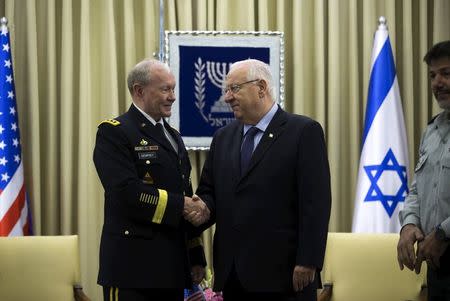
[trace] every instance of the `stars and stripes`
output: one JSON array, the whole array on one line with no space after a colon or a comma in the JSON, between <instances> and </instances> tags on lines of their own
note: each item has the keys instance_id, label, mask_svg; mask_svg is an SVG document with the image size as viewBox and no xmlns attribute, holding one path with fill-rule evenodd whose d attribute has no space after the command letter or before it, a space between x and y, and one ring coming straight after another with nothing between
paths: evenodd
<instances>
[{"instance_id":1,"label":"stars and stripes","mask_svg":"<svg viewBox=\"0 0 450 301\"><path fill-rule=\"evenodd\" d=\"M353 221L353 232L398 232L400 228L398 217L398 211L403 207L403 203L408 191L407 184L407 176L408 158L406 133L401 101L392 51L385 18L381 17L378 29L375 33L369 87L362 146L355 201L355 207Z\"/></svg>"},{"instance_id":2,"label":"stars and stripes","mask_svg":"<svg viewBox=\"0 0 450 301\"><path fill-rule=\"evenodd\" d=\"M21 150L15 94L14 80L10 48L10 42L8 29L4 18L2 18L0 38L1 49L0 54L0 236L16 236L29 234L29 211L24 182L23 163L21 157Z\"/></svg>"},{"instance_id":3,"label":"stars and stripes","mask_svg":"<svg viewBox=\"0 0 450 301\"><path fill-rule=\"evenodd\" d=\"M192 289L185 289L184 296L184 301L205 301L205 299L202 288L198 285L194 285L193 284Z\"/></svg>"}]
</instances>

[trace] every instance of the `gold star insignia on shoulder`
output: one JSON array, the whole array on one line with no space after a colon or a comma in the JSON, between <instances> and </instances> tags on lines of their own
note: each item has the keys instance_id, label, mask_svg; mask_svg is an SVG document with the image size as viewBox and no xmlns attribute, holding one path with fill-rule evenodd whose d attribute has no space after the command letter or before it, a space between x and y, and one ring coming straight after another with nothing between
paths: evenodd
<instances>
[{"instance_id":1,"label":"gold star insignia on shoulder","mask_svg":"<svg viewBox=\"0 0 450 301\"><path fill-rule=\"evenodd\" d=\"M144 146L148 144L148 142L144 139L143 138L140 142L140 145Z\"/></svg>"},{"instance_id":2,"label":"gold star insignia on shoulder","mask_svg":"<svg viewBox=\"0 0 450 301\"><path fill-rule=\"evenodd\" d=\"M112 119L105 119L107 120L103 120L99 125L100 127L100 125L105 123L110 124L114 126L116 126L120 125L120 122L118 120Z\"/></svg>"}]
</instances>

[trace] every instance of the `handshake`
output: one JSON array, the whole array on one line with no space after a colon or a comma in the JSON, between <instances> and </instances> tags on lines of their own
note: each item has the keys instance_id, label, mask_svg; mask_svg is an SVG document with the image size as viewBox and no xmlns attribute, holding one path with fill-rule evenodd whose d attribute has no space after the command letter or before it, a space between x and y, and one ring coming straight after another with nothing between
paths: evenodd
<instances>
[{"instance_id":1,"label":"handshake","mask_svg":"<svg viewBox=\"0 0 450 301\"><path fill-rule=\"evenodd\" d=\"M184 196L184 206L183 215L185 219L195 226L199 226L209 220L210 216L210 211L209 209L201 198L194 194L192 198Z\"/></svg>"}]
</instances>

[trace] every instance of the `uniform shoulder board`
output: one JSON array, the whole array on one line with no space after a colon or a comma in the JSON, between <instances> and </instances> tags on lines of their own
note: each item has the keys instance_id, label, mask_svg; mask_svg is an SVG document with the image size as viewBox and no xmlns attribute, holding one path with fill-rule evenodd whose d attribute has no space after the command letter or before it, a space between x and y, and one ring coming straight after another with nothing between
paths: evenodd
<instances>
[{"instance_id":1,"label":"uniform shoulder board","mask_svg":"<svg viewBox=\"0 0 450 301\"><path fill-rule=\"evenodd\" d=\"M105 119L107 120L103 120L99 125L99 126L105 123L112 124L110 125L116 126L120 125L120 122L118 120L112 119Z\"/></svg>"},{"instance_id":2,"label":"uniform shoulder board","mask_svg":"<svg viewBox=\"0 0 450 301\"><path fill-rule=\"evenodd\" d=\"M434 121L439 115L440 114L436 115L428 122L428 125L432 124Z\"/></svg>"}]
</instances>

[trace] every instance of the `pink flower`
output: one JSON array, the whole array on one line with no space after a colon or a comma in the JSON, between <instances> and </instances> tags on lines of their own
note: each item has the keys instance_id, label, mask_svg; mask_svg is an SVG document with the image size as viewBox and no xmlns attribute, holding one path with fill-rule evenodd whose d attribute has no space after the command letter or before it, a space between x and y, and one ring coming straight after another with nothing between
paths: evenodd
<instances>
[{"instance_id":1,"label":"pink flower","mask_svg":"<svg viewBox=\"0 0 450 301\"><path fill-rule=\"evenodd\" d=\"M213 292L211 288L208 288L204 290L204 294L206 301L223 301L223 298L222 293L218 292L220 293Z\"/></svg>"}]
</instances>

